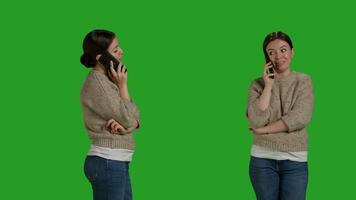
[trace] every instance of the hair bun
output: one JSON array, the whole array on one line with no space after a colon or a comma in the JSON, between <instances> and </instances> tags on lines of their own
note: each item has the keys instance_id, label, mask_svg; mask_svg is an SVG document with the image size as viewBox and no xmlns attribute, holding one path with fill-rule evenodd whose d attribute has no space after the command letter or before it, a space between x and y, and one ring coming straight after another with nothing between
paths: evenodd
<instances>
[{"instance_id":1,"label":"hair bun","mask_svg":"<svg viewBox=\"0 0 356 200\"><path fill-rule=\"evenodd\" d=\"M85 67L90 68L94 67L96 64L96 60L91 58L88 54L84 53L80 58L81 65L82 63Z\"/></svg>"}]
</instances>

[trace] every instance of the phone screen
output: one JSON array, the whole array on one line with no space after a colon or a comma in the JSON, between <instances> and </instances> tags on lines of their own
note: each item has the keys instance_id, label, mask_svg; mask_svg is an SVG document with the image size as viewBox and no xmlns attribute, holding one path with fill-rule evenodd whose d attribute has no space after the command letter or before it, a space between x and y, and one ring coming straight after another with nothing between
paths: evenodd
<instances>
[{"instance_id":1,"label":"phone screen","mask_svg":"<svg viewBox=\"0 0 356 200\"><path fill-rule=\"evenodd\" d=\"M272 62L271 63L273 67L268 68L267 70L267 74L273 74L274 72L273 66L274 68L274 66ZM274 76L269 77L273 79L274 79ZM267 63L270 62L269 60Z\"/></svg>"}]
</instances>

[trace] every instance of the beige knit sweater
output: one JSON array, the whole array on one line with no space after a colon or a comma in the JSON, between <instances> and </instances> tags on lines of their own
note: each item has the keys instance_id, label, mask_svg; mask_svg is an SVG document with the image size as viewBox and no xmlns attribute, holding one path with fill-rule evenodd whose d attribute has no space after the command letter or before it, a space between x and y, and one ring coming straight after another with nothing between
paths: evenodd
<instances>
[{"instance_id":1,"label":"beige knit sweater","mask_svg":"<svg viewBox=\"0 0 356 200\"><path fill-rule=\"evenodd\" d=\"M308 75L296 72L292 72L288 77L275 76L275 80L272 89L272 91L269 108L263 111L258 108L258 101L264 87L264 81L262 77L253 81L249 89L247 115L251 126L255 128L262 127L281 119L285 123L288 128L288 131L274 134L254 135L253 144L269 148L276 150L293 152L300 151L307 151L307 140L308 140L306 127L311 119L314 101L312 83L311 79Z\"/></svg>"},{"instance_id":2,"label":"beige knit sweater","mask_svg":"<svg viewBox=\"0 0 356 200\"><path fill-rule=\"evenodd\" d=\"M125 135L119 135L110 133L105 127L107 120L114 119L126 128L135 126L136 120L139 121L139 111L134 102L120 98L118 87L113 83L109 79L107 76L99 72L92 70L88 75L81 89L80 99L83 112L84 125L89 137L94 145L117 149L117 148L134 150L135 146L135 142L133 136L133 132Z\"/></svg>"}]
</instances>

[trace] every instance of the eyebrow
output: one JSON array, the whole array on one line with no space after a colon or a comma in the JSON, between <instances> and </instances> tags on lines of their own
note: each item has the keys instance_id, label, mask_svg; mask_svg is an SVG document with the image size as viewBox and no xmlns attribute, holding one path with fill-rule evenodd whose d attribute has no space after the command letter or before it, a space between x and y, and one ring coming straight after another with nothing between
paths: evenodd
<instances>
[{"instance_id":1,"label":"eyebrow","mask_svg":"<svg viewBox=\"0 0 356 200\"><path fill-rule=\"evenodd\" d=\"M282 45L279 49L284 48L282 47L287 47L287 45ZM268 49L267 50L267 51L271 50L275 50L270 48Z\"/></svg>"}]
</instances>

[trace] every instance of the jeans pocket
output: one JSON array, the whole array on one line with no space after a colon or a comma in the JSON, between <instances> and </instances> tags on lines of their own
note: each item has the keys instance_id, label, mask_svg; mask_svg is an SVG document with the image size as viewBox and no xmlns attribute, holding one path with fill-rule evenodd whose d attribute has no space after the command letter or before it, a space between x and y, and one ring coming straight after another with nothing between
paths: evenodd
<instances>
[{"instance_id":1,"label":"jeans pocket","mask_svg":"<svg viewBox=\"0 0 356 200\"><path fill-rule=\"evenodd\" d=\"M84 171L85 175L90 182L92 182L98 179L100 171L100 161L97 157L93 156L87 156L85 160L84 169Z\"/></svg>"}]
</instances>

